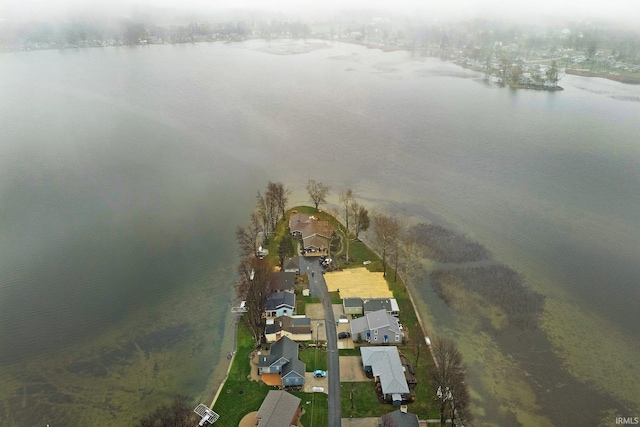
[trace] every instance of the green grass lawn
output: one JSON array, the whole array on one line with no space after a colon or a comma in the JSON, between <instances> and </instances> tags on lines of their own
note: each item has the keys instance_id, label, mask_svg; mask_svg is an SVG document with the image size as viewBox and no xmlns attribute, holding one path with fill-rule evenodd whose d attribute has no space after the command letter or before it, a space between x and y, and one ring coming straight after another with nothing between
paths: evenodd
<instances>
[{"instance_id":1,"label":"green grass lawn","mask_svg":"<svg viewBox=\"0 0 640 427\"><path fill-rule=\"evenodd\" d=\"M343 260L339 260L339 267L345 268L362 267L364 261L372 261L367 267L370 271L382 271L382 263L378 256L368 247L362 242L355 241L351 240L349 246L349 255L350 263L346 266ZM343 245L344 253L346 253L346 244Z\"/></svg>"},{"instance_id":2,"label":"green grass lawn","mask_svg":"<svg viewBox=\"0 0 640 427\"><path fill-rule=\"evenodd\" d=\"M345 382L341 384L341 417L348 418L377 417L390 412L398 408L388 404L379 403L374 386L373 382Z\"/></svg>"},{"instance_id":3,"label":"green grass lawn","mask_svg":"<svg viewBox=\"0 0 640 427\"><path fill-rule=\"evenodd\" d=\"M299 359L305 363L307 372L312 372L318 369L327 370L328 363L327 360L327 354L326 350L322 349L314 348L308 348L299 351Z\"/></svg>"},{"instance_id":4,"label":"green grass lawn","mask_svg":"<svg viewBox=\"0 0 640 427\"><path fill-rule=\"evenodd\" d=\"M223 426L236 427L244 415L250 412L258 410L263 400L270 388L263 383L247 379L250 373L250 367L249 356L254 348L254 343L248 330L240 323L238 326L238 345L237 352L230 370L229 375L217 400L213 409L216 412L220 415L220 419L216 422L216 426Z\"/></svg>"},{"instance_id":5,"label":"green grass lawn","mask_svg":"<svg viewBox=\"0 0 640 427\"><path fill-rule=\"evenodd\" d=\"M342 304L343 301L340 297L340 296L339 292L335 291L337 292L329 292L330 300L331 300L331 304Z\"/></svg>"},{"instance_id":6,"label":"green grass lawn","mask_svg":"<svg viewBox=\"0 0 640 427\"><path fill-rule=\"evenodd\" d=\"M361 356L360 349L357 347L353 349L339 349L339 356Z\"/></svg>"},{"instance_id":7,"label":"green grass lawn","mask_svg":"<svg viewBox=\"0 0 640 427\"><path fill-rule=\"evenodd\" d=\"M328 396L323 393L314 393L292 392L292 394L302 399L301 406L305 411L305 412L301 419L300 423L305 427L323 427L328 425Z\"/></svg>"}]
</instances>

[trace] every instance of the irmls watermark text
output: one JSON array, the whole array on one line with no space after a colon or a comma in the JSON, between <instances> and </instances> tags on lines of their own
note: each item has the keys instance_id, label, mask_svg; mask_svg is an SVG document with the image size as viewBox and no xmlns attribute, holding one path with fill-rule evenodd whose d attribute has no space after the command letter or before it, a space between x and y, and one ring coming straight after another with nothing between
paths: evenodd
<instances>
[{"instance_id":1,"label":"irmls watermark text","mask_svg":"<svg viewBox=\"0 0 640 427\"><path fill-rule=\"evenodd\" d=\"M615 420L616 425L636 425L640 424L640 420L639 417L616 417Z\"/></svg>"}]
</instances>

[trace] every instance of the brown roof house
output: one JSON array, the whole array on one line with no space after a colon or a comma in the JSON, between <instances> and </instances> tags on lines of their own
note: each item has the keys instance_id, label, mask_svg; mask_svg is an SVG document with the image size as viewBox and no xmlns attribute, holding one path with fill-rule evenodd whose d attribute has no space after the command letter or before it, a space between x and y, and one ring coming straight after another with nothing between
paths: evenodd
<instances>
[{"instance_id":1,"label":"brown roof house","mask_svg":"<svg viewBox=\"0 0 640 427\"><path fill-rule=\"evenodd\" d=\"M329 243L332 231L328 221L319 221L312 217L311 217L310 222L302 231L302 237L304 252L308 255L319 254L328 252Z\"/></svg>"},{"instance_id":2,"label":"brown roof house","mask_svg":"<svg viewBox=\"0 0 640 427\"><path fill-rule=\"evenodd\" d=\"M257 427L287 427L296 426L301 411L300 406L301 399L285 391L277 390L271 390L267 394L257 413Z\"/></svg>"},{"instance_id":3,"label":"brown roof house","mask_svg":"<svg viewBox=\"0 0 640 427\"><path fill-rule=\"evenodd\" d=\"M267 342L277 342L281 337L285 336L294 341L311 341L311 319L303 316L290 317L288 316L283 316L266 320L265 337Z\"/></svg>"},{"instance_id":4,"label":"brown roof house","mask_svg":"<svg viewBox=\"0 0 640 427\"><path fill-rule=\"evenodd\" d=\"M329 241L332 233L332 229L328 221L321 221L312 216L310 217L300 213L295 213L291 215L289 222L289 228L292 235L301 237L303 242L303 247L306 255L317 255L328 252Z\"/></svg>"},{"instance_id":5,"label":"brown roof house","mask_svg":"<svg viewBox=\"0 0 640 427\"><path fill-rule=\"evenodd\" d=\"M290 233L294 236L302 236L302 229L309 225L311 221L310 217L304 214L298 213L296 212L291 214L289 221L289 227Z\"/></svg>"}]
</instances>

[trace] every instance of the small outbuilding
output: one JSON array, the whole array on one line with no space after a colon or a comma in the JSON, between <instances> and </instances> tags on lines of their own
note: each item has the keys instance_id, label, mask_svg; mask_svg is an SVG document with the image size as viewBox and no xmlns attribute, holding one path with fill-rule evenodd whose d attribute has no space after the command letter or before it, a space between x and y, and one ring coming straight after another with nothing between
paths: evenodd
<instances>
[{"instance_id":1,"label":"small outbuilding","mask_svg":"<svg viewBox=\"0 0 640 427\"><path fill-rule=\"evenodd\" d=\"M343 299L343 303L344 313L348 315L363 315L363 303L362 298L350 297Z\"/></svg>"}]
</instances>

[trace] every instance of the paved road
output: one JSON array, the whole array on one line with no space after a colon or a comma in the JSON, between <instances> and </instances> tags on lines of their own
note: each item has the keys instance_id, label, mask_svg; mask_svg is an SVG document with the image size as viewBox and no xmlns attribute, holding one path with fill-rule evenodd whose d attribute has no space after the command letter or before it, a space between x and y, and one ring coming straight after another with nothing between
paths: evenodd
<instances>
[{"instance_id":1,"label":"paved road","mask_svg":"<svg viewBox=\"0 0 640 427\"><path fill-rule=\"evenodd\" d=\"M327 341L328 363L328 427L341 427L340 390L340 380L339 357L337 345L337 339L336 324L326 283L322 274L322 268L319 264L317 257L304 257L304 266L300 266L302 271L308 271L311 296L320 297L325 313L325 324Z\"/></svg>"}]
</instances>

